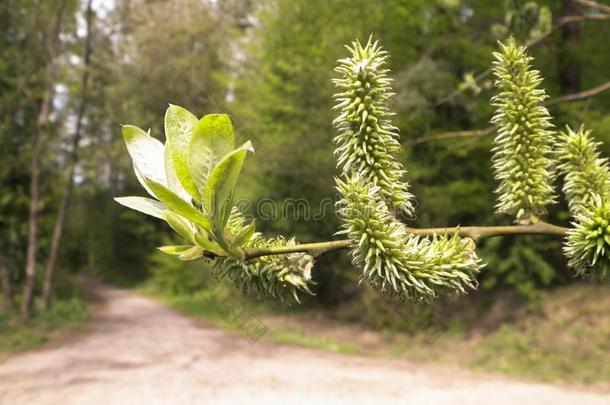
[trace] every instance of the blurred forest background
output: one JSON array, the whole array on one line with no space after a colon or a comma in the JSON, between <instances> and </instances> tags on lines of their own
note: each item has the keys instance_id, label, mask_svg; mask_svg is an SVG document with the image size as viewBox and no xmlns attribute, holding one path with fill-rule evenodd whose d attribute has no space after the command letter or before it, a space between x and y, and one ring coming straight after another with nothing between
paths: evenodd
<instances>
[{"instance_id":1,"label":"blurred forest background","mask_svg":"<svg viewBox=\"0 0 610 405\"><path fill-rule=\"evenodd\" d=\"M281 212L278 218L256 221L266 234L295 235L299 241L329 240L340 225L331 206L323 216L312 217L324 201L334 201L333 176L336 172L333 154L333 66L347 53L342 46L357 38L365 41L372 32L389 52L396 96L391 100L403 146L401 157L419 204L413 226L509 224L510 219L493 215L495 185L490 168L492 80L489 69L497 41L512 35L529 46L550 97L547 103L557 128L586 123L610 155L610 2L583 0L348 0L3 0L0 4L0 231L1 334L18 325L16 318L44 319L50 323L86 318L87 309L72 279L76 274L94 274L121 285L146 285L163 295L196 294L206 267L181 262L154 251L171 236L164 224L115 204L114 196L142 195L120 135L120 124L132 124L151 129L153 136L163 140L163 114L169 103L183 106L197 114L231 113L239 138L253 140L257 153L246 161L246 176L238 186L241 198L251 202L246 208L254 215L261 199L276 201ZM440 316L444 330L459 324L460 333L471 332L475 326L489 332L515 320L520 313L573 310L569 317L592 313L575 339L593 339L599 347L590 357L608 356L608 289L575 280L562 255L557 239L529 237L486 239L479 252L488 265L480 276L480 290L458 300L448 298L431 307L391 302L357 283L358 273L345 254L333 253L320 258L315 269L316 295L299 307L282 310L295 313L311 312L373 328L413 333L432 323L413 320ZM567 225L568 215L563 201L551 208L551 222ZM301 198L309 202L309 213L285 202ZM569 297L551 310L545 302L557 296ZM601 321L607 329L594 332ZM396 314L410 305L406 316Z\"/></svg>"}]
</instances>

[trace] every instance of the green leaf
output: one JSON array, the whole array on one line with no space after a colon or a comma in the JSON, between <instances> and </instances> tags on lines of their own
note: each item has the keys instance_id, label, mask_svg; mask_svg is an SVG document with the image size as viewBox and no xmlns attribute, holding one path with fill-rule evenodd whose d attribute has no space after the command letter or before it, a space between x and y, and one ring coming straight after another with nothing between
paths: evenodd
<instances>
[{"instance_id":1,"label":"green leaf","mask_svg":"<svg viewBox=\"0 0 610 405\"><path fill-rule=\"evenodd\" d=\"M151 179L145 179L146 183L155 194L170 210L195 223L206 229L211 229L212 225L207 215L199 211L188 202L187 202L163 185L158 183Z\"/></svg>"},{"instance_id":2,"label":"green leaf","mask_svg":"<svg viewBox=\"0 0 610 405\"><path fill-rule=\"evenodd\" d=\"M156 196L146 183L144 178L134 163L133 165L133 169L136 177L138 181L143 187L147 192L149 195L156 198Z\"/></svg>"},{"instance_id":3,"label":"green leaf","mask_svg":"<svg viewBox=\"0 0 610 405\"><path fill-rule=\"evenodd\" d=\"M204 185L214 167L220 160L234 148L234 141L233 128L229 117L225 114L211 114L203 117L196 125L193 129L192 138L188 147L188 168L192 177L200 190L204 189Z\"/></svg>"},{"instance_id":4,"label":"green leaf","mask_svg":"<svg viewBox=\"0 0 610 405\"><path fill-rule=\"evenodd\" d=\"M163 185L167 184L164 160L164 148L163 144L148 133L135 126L129 125L124 125L122 131L123 136L129 153L132 158L134 165L141 176L152 180Z\"/></svg>"},{"instance_id":5,"label":"green leaf","mask_svg":"<svg viewBox=\"0 0 610 405\"><path fill-rule=\"evenodd\" d=\"M198 189L189 171L187 161L189 146L191 142L194 127L198 122L197 117L184 108L170 104L165 115L166 153L166 167L168 182L175 175L182 186L194 199L200 201L201 197Z\"/></svg>"},{"instance_id":6,"label":"green leaf","mask_svg":"<svg viewBox=\"0 0 610 405\"><path fill-rule=\"evenodd\" d=\"M170 227L175 231L181 236L186 239L194 243L195 243L194 236L194 231L188 221L176 214L169 211L165 213L165 218Z\"/></svg>"},{"instance_id":7,"label":"green leaf","mask_svg":"<svg viewBox=\"0 0 610 405\"><path fill-rule=\"evenodd\" d=\"M143 197L119 197L114 200L124 206L143 213L157 218L165 220L166 218L165 216L168 210L167 206L160 202L149 198Z\"/></svg>"},{"instance_id":8,"label":"green leaf","mask_svg":"<svg viewBox=\"0 0 610 405\"><path fill-rule=\"evenodd\" d=\"M194 246L180 254L179 259L183 260L184 261L189 261L198 259L202 257L203 255L203 249L198 246Z\"/></svg>"},{"instance_id":9,"label":"green leaf","mask_svg":"<svg viewBox=\"0 0 610 405\"><path fill-rule=\"evenodd\" d=\"M194 234L195 243L199 246L206 250L211 252L219 256L224 256L225 254L224 250L215 242L208 239L207 235L198 232Z\"/></svg>"},{"instance_id":10,"label":"green leaf","mask_svg":"<svg viewBox=\"0 0 610 405\"><path fill-rule=\"evenodd\" d=\"M164 246L158 247L158 250L162 251L164 253L171 255L179 256L186 252L194 246L192 245L171 245L169 246Z\"/></svg>"},{"instance_id":11,"label":"green leaf","mask_svg":"<svg viewBox=\"0 0 610 405\"><path fill-rule=\"evenodd\" d=\"M254 150L250 141L248 141L239 148L226 155L213 169L205 185L203 198L204 208L213 218L215 222L220 224L225 225L231 212L232 196L238 178L245 158L248 151L254 152Z\"/></svg>"},{"instance_id":12,"label":"green leaf","mask_svg":"<svg viewBox=\"0 0 610 405\"><path fill-rule=\"evenodd\" d=\"M164 153L165 167L166 173L166 177L168 188L177 194L183 199L187 201L191 201L192 197L189 192L186 191L181 182L174 167L174 165L170 155L170 151L166 146Z\"/></svg>"}]
</instances>

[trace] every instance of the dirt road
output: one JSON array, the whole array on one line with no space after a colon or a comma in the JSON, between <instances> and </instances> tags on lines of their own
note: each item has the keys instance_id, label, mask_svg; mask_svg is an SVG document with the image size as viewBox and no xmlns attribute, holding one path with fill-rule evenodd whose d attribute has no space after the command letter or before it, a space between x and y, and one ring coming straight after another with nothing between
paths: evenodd
<instances>
[{"instance_id":1,"label":"dirt road","mask_svg":"<svg viewBox=\"0 0 610 405\"><path fill-rule=\"evenodd\" d=\"M248 339L234 336L210 327L202 326L158 303L130 292L96 284L95 291L100 303L88 332L61 344L14 356L0 365L0 404L88 404L198 404L303 403L312 404L325 403L492 404L610 404L610 395L518 381L435 366L423 366L380 359L347 356L261 342L251 344Z\"/></svg>"}]
</instances>

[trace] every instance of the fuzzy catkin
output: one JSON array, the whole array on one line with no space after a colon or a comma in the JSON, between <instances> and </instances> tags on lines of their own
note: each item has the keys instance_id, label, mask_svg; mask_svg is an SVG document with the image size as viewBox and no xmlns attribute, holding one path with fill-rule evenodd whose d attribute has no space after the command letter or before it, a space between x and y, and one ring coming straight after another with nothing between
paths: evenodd
<instances>
[{"instance_id":1,"label":"fuzzy catkin","mask_svg":"<svg viewBox=\"0 0 610 405\"><path fill-rule=\"evenodd\" d=\"M568 127L561 133L558 147L556 152L559 163L558 168L564 179L563 191L566 197L571 212L574 216L585 209L594 205L596 195L607 201L610 193L610 174L607 158L601 158L599 150L600 142L595 142L591 136L591 131L587 130L582 125L576 132Z\"/></svg>"},{"instance_id":2,"label":"fuzzy catkin","mask_svg":"<svg viewBox=\"0 0 610 405\"><path fill-rule=\"evenodd\" d=\"M343 198L338 203L340 216L343 221L341 233L347 235L353 242L352 256L354 264L361 266L363 270L361 281L370 283L382 291L395 295L403 299L412 299L420 301L429 301L442 293L458 292L465 293L467 288L476 288L476 275L483 266L474 249L474 243L469 239L461 239L457 234L452 236L436 235L431 238L421 238L407 232L406 227L391 214L386 203L379 196L381 188L354 175L343 180L336 179L337 189Z\"/></svg>"},{"instance_id":3,"label":"fuzzy catkin","mask_svg":"<svg viewBox=\"0 0 610 405\"><path fill-rule=\"evenodd\" d=\"M497 212L514 215L517 223L534 223L547 214L546 206L555 201L553 185L554 177L551 158L554 133L550 130L551 126L549 112L542 104L547 96L540 86L542 79L538 72L530 67L532 59L526 52L525 48L517 45L512 37L506 45L500 43L501 52L494 52L493 71L496 79L494 83L499 93L491 99L496 111L491 121L497 128L497 134L494 141L493 156L492 160L495 177L499 182L496 192L499 198L496 207Z\"/></svg>"},{"instance_id":4,"label":"fuzzy catkin","mask_svg":"<svg viewBox=\"0 0 610 405\"><path fill-rule=\"evenodd\" d=\"M341 76L333 80L338 92L334 97L336 101L334 109L339 111L339 116L332 122L338 128L338 134L334 139L336 146L335 153L338 167L345 173L356 173L363 179L376 185L388 204L407 215L413 215L412 195L408 191L408 184L403 179L405 172L403 166L394 159L400 147L398 140L398 129L392 125L390 119L392 115L387 106L388 98L392 96L391 81L388 75L389 71L385 66L388 55L379 44L370 38L364 48L359 41L352 42L352 47L347 47L351 55L347 58L339 60L339 64L335 69Z\"/></svg>"},{"instance_id":5,"label":"fuzzy catkin","mask_svg":"<svg viewBox=\"0 0 610 405\"><path fill-rule=\"evenodd\" d=\"M610 172L607 159L600 156L599 143L594 141L590 132L581 126L576 133L568 127L561 135L560 141L556 153L560 163L558 167L564 178L563 190L567 200L570 211L574 217L573 228L568 231L563 248L565 254L569 259L568 263L575 271L578 276L602 280L610 279Z\"/></svg>"},{"instance_id":6,"label":"fuzzy catkin","mask_svg":"<svg viewBox=\"0 0 610 405\"><path fill-rule=\"evenodd\" d=\"M314 264L314 259L311 255L303 253L294 253L290 254L265 256L245 261L229 257L216 258L213 269L214 273L221 278L227 277L232 283L245 294L254 294L260 298L274 298L286 303L300 302L300 294L314 295L310 288L314 283L311 276L311 271ZM293 238L287 239L280 237L265 239L260 233L256 232L245 243L244 247L254 248L261 247L277 247L297 244ZM238 234L245 224L243 217L234 209L229 220L228 227L233 234Z\"/></svg>"},{"instance_id":7,"label":"fuzzy catkin","mask_svg":"<svg viewBox=\"0 0 610 405\"><path fill-rule=\"evenodd\" d=\"M578 276L601 280L610 280L610 204L598 195L593 195L593 205L582 208L575 216L574 227L568 231L563 250L568 259L569 266L573 268Z\"/></svg>"}]
</instances>

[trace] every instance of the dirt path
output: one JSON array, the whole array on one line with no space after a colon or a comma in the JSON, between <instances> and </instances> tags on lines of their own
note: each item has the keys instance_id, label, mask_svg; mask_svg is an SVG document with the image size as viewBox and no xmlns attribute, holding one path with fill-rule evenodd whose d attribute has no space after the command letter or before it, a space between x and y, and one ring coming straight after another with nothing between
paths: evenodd
<instances>
[{"instance_id":1,"label":"dirt path","mask_svg":"<svg viewBox=\"0 0 610 405\"><path fill-rule=\"evenodd\" d=\"M13 357L0 365L0 404L20 405L25 404L137 404L302 403L312 404L325 403L494 404L610 404L610 394L571 390L550 385L534 384L433 366L424 366L378 359L346 356L261 342L252 344L245 338L235 337L211 327L202 326L158 303L131 292L96 284L96 294L101 301L89 331L71 341Z\"/></svg>"}]
</instances>

